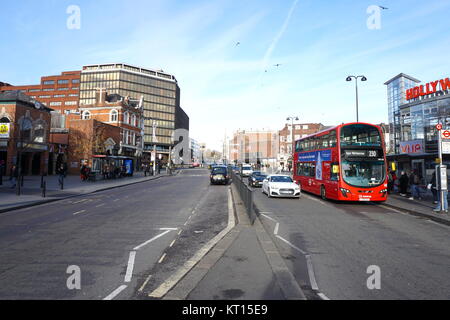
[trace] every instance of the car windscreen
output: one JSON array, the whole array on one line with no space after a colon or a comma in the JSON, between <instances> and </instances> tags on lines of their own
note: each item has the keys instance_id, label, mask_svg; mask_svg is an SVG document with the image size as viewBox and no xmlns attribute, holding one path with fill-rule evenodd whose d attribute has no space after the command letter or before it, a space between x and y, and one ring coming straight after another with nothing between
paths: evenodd
<instances>
[{"instance_id":1,"label":"car windscreen","mask_svg":"<svg viewBox=\"0 0 450 320\"><path fill-rule=\"evenodd\" d=\"M271 178L271 182L293 182L293 181L290 177L284 176L274 176L272 177Z\"/></svg>"},{"instance_id":2,"label":"car windscreen","mask_svg":"<svg viewBox=\"0 0 450 320\"><path fill-rule=\"evenodd\" d=\"M262 176L263 174L262 173L258 171L255 171L251 174L254 176Z\"/></svg>"},{"instance_id":3,"label":"car windscreen","mask_svg":"<svg viewBox=\"0 0 450 320\"><path fill-rule=\"evenodd\" d=\"M241 170L252 170L251 166L245 166L241 168L243 169Z\"/></svg>"},{"instance_id":4,"label":"car windscreen","mask_svg":"<svg viewBox=\"0 0 450 320\"><path fill-rule=\"evenodd\" d=\"M222 167L216 167L212 170L212 174L227 174L227 169Z\"/></svg>"}]
</instances>

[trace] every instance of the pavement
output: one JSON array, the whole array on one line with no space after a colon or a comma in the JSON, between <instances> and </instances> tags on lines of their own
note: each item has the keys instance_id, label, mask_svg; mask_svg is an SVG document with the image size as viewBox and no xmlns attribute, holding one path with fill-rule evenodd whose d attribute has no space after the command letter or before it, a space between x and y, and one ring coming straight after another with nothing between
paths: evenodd
<instances>
[{"instance_id":1,"label":"pavement","mask_svg":"<svg viewBox=\"0 0 450 320\"><path fill-rule=\"evenodd\" d=\"M421 200L417 199L411 200L407 197L401 196L398 194L390 194L387 201L383 204L389 207L417 216L421 216L446 225L450 225L450 217L449 213L437 212L432 211L437 206L433 202L432 194L428 193L424 193Z\"/></svg>"},{"instance_id":2,"label":"pavement","mask_svg":"<svg viewBox=\"0 0 450 320\"><path fill-rule=\"evenodd\" d=\"M132 184L158 179L167 175L165 171L161 171L160 175L145 177L144 172L136 172L132 177L128 177L117 179L106 180L100 179L94 182L82 181L79 176L67 176L64 180L64 190L61 190L57 175L43 177L46 182L46 196L42 197L41 180L41 176L28 176L24 177L24 185L20 197L16 193L16 189L11 189L9 180L4 177L2 186L0 184L0 213L41 204L90 193L119 187Z\"/></svg>"}]
</instances>

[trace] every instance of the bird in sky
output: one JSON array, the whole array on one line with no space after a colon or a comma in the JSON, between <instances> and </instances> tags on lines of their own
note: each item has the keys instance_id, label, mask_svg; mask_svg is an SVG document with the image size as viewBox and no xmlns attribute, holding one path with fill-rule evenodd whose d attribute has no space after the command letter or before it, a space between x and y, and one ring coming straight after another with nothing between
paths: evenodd
<instances>
[{"instance_id":1,"label":"bird in sky","mask_svg":"<svg viewBox=\"0 0 450 320\"><path fill-rule=\"evenodd\" d=\"M273 66L277 67L281 66L281 64L276 64Z\"/></svg>"},{"instance_id":2,"label":"bird in sky","mask_svg":"<svg viewBox=\"0 0 450 320\"><path fill-rule=\"evenodd\" d=\"M240 44L240 42L237 42L235 46L241 45Z\"/></svg>"},{"instance_id":3,"label":"bird in sky","mask_svg":"<svg viewBox=\"0 0 450 320\"><path fill-rule=\"evenodd\" d=\"M378 6L382 9L386 9L385 10L389 8L382 6Z\"/></svg>"}]
</instances>

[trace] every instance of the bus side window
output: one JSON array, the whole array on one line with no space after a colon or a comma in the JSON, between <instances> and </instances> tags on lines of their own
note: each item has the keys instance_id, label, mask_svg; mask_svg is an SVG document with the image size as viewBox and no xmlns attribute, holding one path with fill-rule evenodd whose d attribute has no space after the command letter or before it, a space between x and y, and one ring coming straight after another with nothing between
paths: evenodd
<instances>
[{"instance_id":1,"label":"bus side window","mask_svg":"<svg viewBox=\"0 0 450 320\"><path fill-rule=\"evenodd\" d=\"M315 177L315 172L316 164L314 163L310 163L310 167L309 174L310 177Z\"/></svg>"},{"instance_id":2,"label":"bus side window","mask_svg":"<svg viewBox=\"0 0 450 320\"><path fill-rule=\"evenodd\" d=\"M337 163L331 163L331 175L330 180L333 181L339 181L339 164Z\"/></svg>"}]
</instances>

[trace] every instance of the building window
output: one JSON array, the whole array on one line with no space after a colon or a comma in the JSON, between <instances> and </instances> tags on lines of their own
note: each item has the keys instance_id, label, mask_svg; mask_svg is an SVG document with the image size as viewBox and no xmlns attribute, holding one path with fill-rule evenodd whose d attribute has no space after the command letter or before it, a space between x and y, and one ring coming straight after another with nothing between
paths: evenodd
<instances>
[{"instance_id":1,"label":"building window","mask_svg":"<svg viewBox=\"0 0 450 320\"><path fill-rule=\"evenodd\" d=\"M68 84L69 82L69 80L58 80L58 84Z\"/></svg>"},{"instance_id":2,"label":"building window","mask_svg":"<svg viewBox=\"0 0 450 320\"><path fill-rule=\"evenodd\" d=\"M63 94L58 94L60 95L55 95L52 97L57 98L61 98L66 96Z\"/></svg>"},{"instance_id":3,"label":"building window","mask_svg":"<svg viewBox=\"0 0 450 320\"><path fill-rule=\"evenodd\" d=\"M89 120L91 118L91 114L90 112L86 110L87 111L83 111L82 115L82 119L85 120Z\"/></svg>"},{"instance_id":4,"label":"building window","mask_svg":"<svg viewBox=\"0 0 450 320\"><path fill-rule=\"evenodd\" d=\"M22 142L27 141L28 141L31 139L32 121L28 118L23 118L20 122L20 131L21 129L20 135L20 139Z\"/></svg>"},{"instance_id":5,"label":"building window","mask_svg":"<svg viewBox=\"0 0 450 320\"><path fill-rule=\"evenodd\" d=\"M65 105L77 105L77 101L67 101L66 100Z\"/></svg>"},{"instance_id":6,"label":"building window","mask_svg":"<svg viewBox=\"0 0 450 320\"><path fill-rule=\"evenodd\" d=\"M307 125L303 125L303 130L308 130L309 126Z\"/></svg>"},{"instance_id":7,"label":"building window","mask_svg":"<svg viewBox=\"0 0 450 320\"><path fill-rule=\"evenodd\" d=\"M131 117L131 125L136 126L136 116L133 114Z\"/></svg>"},{"instance_id":8,"label":"building window","mask_svg":"<svg viewBox=\"0 0 450 320\"><path fill-rule=\"evenodd\" d=\"M73 79L72 82L73 84L77 84L81 82L80 81L79 79Z\"/></svg>"},{"instance_id":9,"label":"building window","mask_svg":"<svg viewBox=\"0 0 450 320\"><path fill-rule=\"evenodd\" d=\"M61 91L66 91L70 89L66 88L59 88L56 90Z\"/></svg>"},{"instance_id":10,"label":"building window","mask_svg":"<svg viewBox=\"0 0 450 320\"><path fill-rule=\"evenodd\" d=\"M51 96L47 95L42 95L44 96L39 96L39 98L51 98Z\"/></svg>"},{"instance_id":11,"label":"building window","mask_svg":"<svg viewBox=\"0 0 450 320\"><path fill-rule=\"evenodd\" d=\"M117 122L118 120L118 111L114 109L110 112L110 122Z\"/></svg>"},{"instance_id":12,"label":"building window","mask_svg":"<svg viewBox=\"0 0 450 320\"><path fill-rule=\"evenodd\" d=\"M128 124L129 120L129 116L128 112L125 112L124 114L124 118L123 122L127 124Z\"/></svg>"},{"instance_id":13,"label":"building window","mask_svg":"<svg viewBox=\"0 0 450 320\"><path fill-rule=\"evenodd\" d=\"M34 131L33 138L34 142L39 143L44 143L45 141L45 129L42 123L40 123L35 126Z\"/></svg>"},{"instance_id":14,"label":"building window","mask_svg":"<svg viewBox=\"0 0 450 320\"><path fill-rule=\"evenodd\" d=\"M46 85L53 85L56 83L52 80L46 80L48 81L44 81L43 84Z\"/></svg>"},{"instance_id":15,"label":"building window","mask_svg":"<svg viewBox=\"0 0 450 320\"><path fill-rule=\"evenodd\" d=\"M50 106L61 106L62 104L62 102L50 102Z\"/></svg>"}]
</instances>

